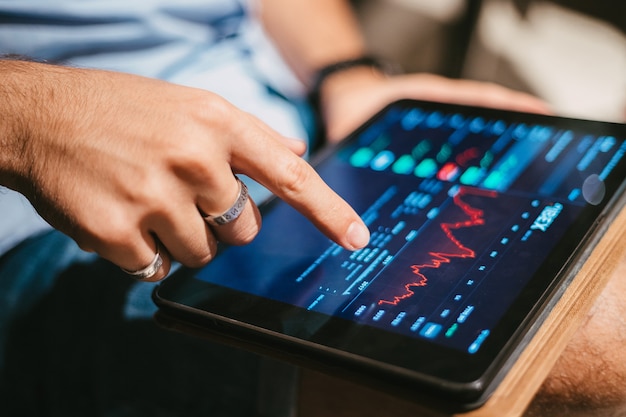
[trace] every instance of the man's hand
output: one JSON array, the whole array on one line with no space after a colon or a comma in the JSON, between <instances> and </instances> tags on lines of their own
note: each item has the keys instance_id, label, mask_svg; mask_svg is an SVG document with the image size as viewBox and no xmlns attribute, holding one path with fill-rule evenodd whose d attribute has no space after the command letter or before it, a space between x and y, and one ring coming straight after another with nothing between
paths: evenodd
<instances>
[{"instance_id":1,"label":"man's hand","mask_svg":"<svg viewBox=\"0 0 626 417\"><path fill-rule=\"evenodd\" d=\"M327 236L348 249L357 249L367 244L370 235L359 216L321 180L309 164L298 156L305 148L301 142L284 138L252 116L239 110L220 97L208 92L135 76L103 71L75 69L33 63L2 61L0 65L4 85L0 87L1 105L0 140L3 150L0 159L0 183L24 193L47 221L76 240L82 248L98 253L126 270L139 270L149 264L158 249L165 263L149 280L158 280L166 275L172 258L190 266L200 266L210 261L216 252L217 240L243 245L255 237L261 225L259 212L249 199L242 213L234 222L221 226L207 226L202 214L217 215L228 209L237 198L238 186L234 173L242 173L256 180L304 214Z\"/></svg>"},{"instance_id":2,"label":"man's hand","mask_svg":"<svg viewBox=\"0 0 626 417\"><path fill-rule=\"evenodd\" d=\"M414 74L385 76L375 69L366 67L356 67L347 71L334 74L325 81L321 93L321 106L329 140L334 141L340 140L383 107L394 100L408 98L498 108L537 113L549 113L549 109L544 102L530 95L512 90L493 84L475 81L450 79L430 74Z\"/></svg>"}]
</instances>

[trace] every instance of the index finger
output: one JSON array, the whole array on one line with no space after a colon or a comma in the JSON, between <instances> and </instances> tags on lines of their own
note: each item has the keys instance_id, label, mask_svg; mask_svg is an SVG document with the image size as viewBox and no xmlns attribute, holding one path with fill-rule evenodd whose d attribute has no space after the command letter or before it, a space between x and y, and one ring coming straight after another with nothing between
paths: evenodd
<instances>
[{"instance_id":1,"label":"index finger","mask_svg":"<svg viewBox=\"0 0 626 417\"><path fill-rule=\"evenodd\" d=\"M266 127L262 127L253 122L249 127L249 131L243 135L244 140L232 152L232 165L244 173L262 184L308 218L321 232L346 249L355 250L366 246L369 241L369 230L353 208L326 184L308 162L296 155L279 142L279 134Z\"/></svg>"}]
</instances>

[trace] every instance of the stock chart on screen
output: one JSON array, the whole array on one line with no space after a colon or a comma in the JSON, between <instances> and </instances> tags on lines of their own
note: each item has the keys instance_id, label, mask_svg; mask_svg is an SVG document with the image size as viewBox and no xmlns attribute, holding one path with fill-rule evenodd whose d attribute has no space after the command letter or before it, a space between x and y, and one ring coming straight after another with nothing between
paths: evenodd
<instances>
[{"instance_id":1,"label":"stock chart on screen","mask_svg":"<svg viewBox=\"0 0 626 417\"><path fill-rule=\"evenodd\" d=\"M451 112L398 108L360 132L355 140L318 166L322 177L357 209L372 233L368 246L352 253L329 241L286 203L269 212L264 221L267 227L249 247L214 261L230 272L206 278L214 282L311 310L476 354L502 316L585 206L603 200L603 182L626 151L623 138L594 135L537 124L514 123ZM240 280L238 276L254 276Z\"/></svg>"}]
</instances>

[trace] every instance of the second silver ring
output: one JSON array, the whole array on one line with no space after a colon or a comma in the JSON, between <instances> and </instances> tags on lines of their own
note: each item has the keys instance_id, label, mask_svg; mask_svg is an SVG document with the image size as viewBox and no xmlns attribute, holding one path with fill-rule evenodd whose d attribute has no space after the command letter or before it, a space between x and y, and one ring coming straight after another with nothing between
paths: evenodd
<instances>
[{"instance_id":1,"label":"second silver ring","mask_svg":"<svg viewBox=\"0 0 626 417\"><path fill-rule=\"evenodd\" d=\"M227 224L238 218L245 208L246 203L249 198L248 188L236 175L235 178L239 186L239 190L237 198L232 206L220 215L209 215L203 216L204 220L209 224L213 226L219 226Z\"/></svg>"}]
</instances>

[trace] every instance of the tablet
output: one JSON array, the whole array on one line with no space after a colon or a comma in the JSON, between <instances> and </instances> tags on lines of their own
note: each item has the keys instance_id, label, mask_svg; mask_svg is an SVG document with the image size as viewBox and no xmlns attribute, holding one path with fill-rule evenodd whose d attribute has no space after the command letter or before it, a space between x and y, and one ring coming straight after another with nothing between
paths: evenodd
<instances>
[{"instance_id":1,"label":"tablet","mask_svg":"<svg viewBox=\"0 0 626 417\"><path fill-rule=\"evenodd\" d=\"M325 181L356 209L370 229L371 239L366 248L353 252L343 249L316 230L303 216L278 198L262 206L263 228L252 244L238 247L222 247L214 260L203 269L180 269L156 288L153 298L164 313L203 329L303 364L456 410L472 409L485 403L624 204L624 182L626 175L626 125L401 99L389 105L342 142L317 157L312 163Z\"/></svg>"}]
</instances>

